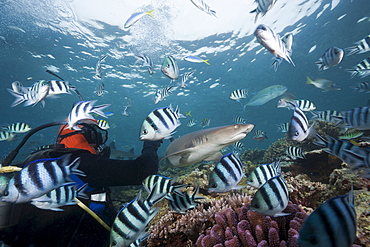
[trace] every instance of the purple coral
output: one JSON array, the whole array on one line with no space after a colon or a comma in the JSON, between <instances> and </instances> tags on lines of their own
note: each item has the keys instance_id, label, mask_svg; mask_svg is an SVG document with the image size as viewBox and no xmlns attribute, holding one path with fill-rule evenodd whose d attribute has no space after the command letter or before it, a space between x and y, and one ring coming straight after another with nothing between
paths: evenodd
<instances>
[{"instance_id":1,"label":"purple coral","mask_svg":"<svg viewBox=\"0 0 370 247\"><path fill-rule=\"evenodd\" d=\"M287 216L275 217L265 216L249 211L247 206L243 206L235 210L227 208L217 213L214 218L216 224L211 228L207 230L205 234L200 235L196 242L196 247L226 246L257 247L272 246L281 247L285 246L294 247L298 247L297 240L299 236L298 232L303 222L307 218L307 214L297 205L290 203L289 204L285 211L291 214Z\"/></svg>"}]
</instances>

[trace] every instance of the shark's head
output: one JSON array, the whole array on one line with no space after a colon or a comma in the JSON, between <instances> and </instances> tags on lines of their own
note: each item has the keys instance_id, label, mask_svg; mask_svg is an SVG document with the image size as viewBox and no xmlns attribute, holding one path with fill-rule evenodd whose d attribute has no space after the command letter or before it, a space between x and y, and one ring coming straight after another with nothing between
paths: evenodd
<instances>
[{"instance_id":1,"label":"shark's head","mask_svg":"<svg viewBox=\"0 0 370 247\"><path fill-rule=\"evenodd\" d=\"M233 125L225 126L222 130L221 134L227 138L223 139L227 142L225 143L229 143L231 144L241 140L242 139L250 132L251 132L254 127L254 125L252 124L237 124Z\"/></svg>"}]
</instances>

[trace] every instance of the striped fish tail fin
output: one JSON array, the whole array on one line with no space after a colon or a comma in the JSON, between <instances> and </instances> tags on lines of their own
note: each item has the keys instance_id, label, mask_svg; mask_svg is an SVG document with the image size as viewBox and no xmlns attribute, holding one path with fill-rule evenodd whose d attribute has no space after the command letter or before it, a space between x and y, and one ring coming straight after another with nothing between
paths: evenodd
<instances>
[{"instance_id":1,"label":"striped fish tail fin","mask_svg":"<svg viewBox=\"0 0 370 247\"><path fill-rule=\"evenodd\" d=\"M351 47L345 48L345 50L347 54L346 56L348 56L358 53L360 51L358 47L359 46L355 46Z\"/></svg>"},{"instance_id":2,"label":"striped fish tail fin","mask_svg":"<svg viewBox=\"0 0 370 247\"><path fill-rule=\"evenodd\" d=\"M78 171L78 167L80 163L80 157L78 157L72 161L71 162L71 158L72 154L68 154L61 157L63 158L59 159L63 162L62 164L70 170L70 174L73 174L81 176L86 176L85 173L79 170Z\"/></svg>"},{"instance_id":3,"label":"striped fish tail fin","mask_svg":"<svg viewBox=\"0 0 370 247\"><path fill-rule=\"evenodd\" d=\"M313 144L323 147L327 147L328 142L327 139L326 139L317 133L316 132L315 138L316 136L316 141L313 142Z\"/></svg>"},{"instance_id":4,"label":"striped fish tail fin","mask_svg":"<svg viewBox=\"0 0 370 247\"><path fill-rule=\"evenodd\" d=\"M199 184L195 189L192 196L191 197L192 201L200 200L205 199L207 198L204 197L199 195Z\"/></svg>"},{"instance_id":5,"label":"striped fish tail fin","mask_svg":"<svg viewBox=\"0 0 370 247\"><path fill-rule=\"evenodd\" d=\"M102 111L104 109L109 106L111 105L109 104L103 104L105 105L101 105L93 107L92 108L92 112L93 112L103 117L107 118L106 114Z\"/></svg>"}]
</instances>

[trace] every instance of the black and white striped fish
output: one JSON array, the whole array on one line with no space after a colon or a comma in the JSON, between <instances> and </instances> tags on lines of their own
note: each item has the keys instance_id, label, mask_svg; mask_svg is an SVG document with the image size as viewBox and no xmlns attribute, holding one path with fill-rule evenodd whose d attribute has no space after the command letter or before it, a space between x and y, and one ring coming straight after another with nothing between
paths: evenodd
<instances>
[{"instance_id":1,"label":"black and white striped fish","mask_svg":"<svg viewBox=\"0 0 370 247\"><path fill-rule=\"evenodd\" d=\"M263 16L273 7L276 2L276 0L255 0L255 1L257 4L257 8L251 11L250 13L256 13L255 19L254 21L255 23L257 19L259 14L261 13L262 17Z\"/></svg>"},{"instance_id":2,"label":"black and white striped fish","mask_svg":"<svg viewBox=\"0 0 370 247\"><path fill-rule=\"evenodd\" d=\"M364 92L369 93L370 91L370 83L366 81L364 82L359 83L356 87L350 87L354 89L354 92Z\"/></svg>"},{"instance_id":3,"label":"black and white striped fish","mask_svg":"<svg viewBox=\"0 0 370 247\"><path fill-rule=\"evenodd\" d=\"M175 181L176 183L177 178L170 178L160 175L149 175L142 183L143 187L145 188L148 193L150 193L154 188L158 190L154 192L157 194L166 194L166 198L170 196L170 194L175 193L179 195L183 195L182 194L181 190L189 185L186 184L174 185Z\"/></svg>"},{"instance_id":4,"label":"black and white striped fish","mask_svg":"<svg viewBox=\"0 0 370 247\"><path fill-rule=\"evenodd\" d=\"M232 120L235 122L233 123L240 124L245 124L246 123L246 119L243 118L239 116L234 116Z\"/></svg>"},{"instance_id":5,"label":"black and white striped fish","mask_svg":"<svg viewBox=\"0 0 370 247\"><path fill-rule=\"evenodd\" d=\"M140 61L144 62L143 63L143 66L147 66L148 67L148 71L151 76L154 72L153 62L152 61L150 57L144 54L140 55L134 55L137 60L135 63L135 64Z\"/></svg>"},{"instance_id":6,"label":"black and white striped fish","mask_svg":"<svg viewBox=\"0 0 370 247\"><path fill-rule=\"evenodd\" d=\"M274 177L270 179L264 184L258 190L255 194L251 202L250 209L251 211L256 212L262 215L275 216L273 217L288 215L290 214L281 212L287 207L289 199L289 192L286 183L281 174Z\"/></svg>"},{"instance_id":7,"label":"black and white striped fish","mask_svg":"<svg viewBox=\"0 0 370 247\"><path fill-rule=\"evenodd\" d=\"M193 71L187 72L182 76L180 87L184 88L186 87L186 83L190 77L192 77L196 70L191 70Z\"/></svg>"},{"instance_id":8,"label":"black and white striped fish","mask_svg":"<svg viewBox=\"0 0 370 247\"><path fill-rule=\"evenodd\" d=\"M301 142L314 133L314 124L311 125L311 127L308 127L308 122L307 118L301 109L295 104L291 103L293 106L294 104L294 110L293 115L290 121L289 126L288 134L291 140L297 141Z\"/></svg>"},{"instance_id":9,"label":"black and white striped fish","mask_svg":"<svg viewBox=\"0 0 370 247\"><path fill-rule=\"evenodd\" d=\"M157 189L153 189L148 197L145 201L142 201L141 196L141 189L135 199L130 202L123 207L118 213L115 219L111 228L110 237L110 246L115 247L128 246L135 241L143 236L145 229L148 224L155 216L158 212L160 208L151 208L154 204L164 198L165 194L154 194Z\"/></svg>"},{"instance_id":10,"label":"black and white striped fish","mask_svg":"<svg viewBox=\"0 0 370 247\"><path fill-rule=\"evenodd\" d=\"M282 132L283 133L287 133L289 129L289 122L285 123L277 124L278 131Z\"/></svg>"},{"instance_id":11,"label":"black and white striped fish","mask_svg":"<svg viewBox=\"0 0 370 247\"><path fill-rule=\"evenodd\" d=\"M12 82L12 90L17 93L24 94L26 94L30 88L31 87L24 87L19 81L16 81Z\"/></svg>"},{"instance_id":12,"label":"black and white striped fish","mask_svg":"<svg viewBox=\"0 0 370 247\"><path fill-rule=\"evenodd\" d=\"M342 116L341 112L333 110L326 110L324 111L312 111L310 112L314 115L313 116L310 120L314 120L321 121L334 124L338 123L339 119L338 121L337 117L342 117Z\"/></svg>"},{"instance_id":13,"label":"black and white striped fish","mask_svg":"<svg viewBox=\"0 0 370 247\"><path fill-rule=\"evenodd\" d=\"M295 66L293 60L292 60L288 51L283 41L281 40L279 35L274 32L271 28L265 25L261 24L256 29L254 33L256 37L258 42L263 46L272 54L277 57L280 57Z\"/></svg>"},{"instance_id":14,"label":"black and white striped fish","mask_svg":"<svg viewBox=\"0 0 370 247\"><path fill-rule=\"evenodd\" d=\"M365 147L360 147L356 146L356 147L349 150L350 149L344 149L343 152L347 155L347 159L354 160L356 161L351 164L348 165L350 165L352 170L360 170L360 171L359 175L366 178L370 178L370 149Z\"/></svg>"},{"instance_id":15,"label":"black and white striped fish","mask_svg":"<svg viewBox=\"0 0 370 247\"><path fill-rule=\"evenodd\" d=\"M316 134L316 140L314 144L325 148L322 150L328 153L337 157L350 166L352 170L356 170L363 169L368 171L364 172L370 175L370 163L366 160L370 153L367 148L362 148L356 145L350 141L337 139L330 136L326 135L326 138Z\"/></svg>"},{"instance_id":16,"label":"black and white striped fish","mask_svg":"<svg viewBox=\"0 0 370 247\"><path fill-rule=\"evenodd\" d=\"M362 106L364 107L359 107L346 111L342 111L341 114L343 116L337 117L334 118L339 120L340 121L336 124L339 125L345 128L352 128L360 130L366 130L370 129L370 107L366 106Z\"/></svg>"},{"instance_id":17,"label":"black and white striped fish","mask_svg":"<svg viewBox=\"0 0 370 247\"><path fill-rule=\"evenodd\" d=\"M20 93L16 92L11 89L7 89L9 93L11 93L14 97L15 95L15 100L11 105L11 107L14 107L24 102L24 106L35 105L39 102L41 102L43 108L45 104L44 100L48 94L50 87L46 80L40 80L36 82L28 89L29 90L25 93L20 92Z\"/></svg>"},{"instance_id":18,"label":"black and white striped fish","mask_svg":"<svg viewBox=\"0 0 370 247\"><path fill-rule=\"evenodd\" d=\"M172 94L172 91L171 91L173 87L171 86L167 86L165 87L157 90L157 91L155 95L154 102L156 104L160 101L166 100L164 99L171 94Z\"/></svg>"},{"instance_id":19,"label":"black and white striped fish","mask_svg":"<svg viewBox=\"0 0 370 247\"><path fill-rule=\"evenodd\" d=\"M305 159L305 156L303 151L301 147L290 146L288 147L287 148L285 152L288 157L293 160L294 160L298 159L296 158Z\"/></svg>"},{"instance_id":20,"label":"black and white striped fish","mask_svg":"<svg viewBox=\"0 0 370 247\"><path fill-rule=\"evenodd\" d=\"M6 126L7 131L13 133L25 133L31 130L32 128L26 123L16 122L18 123L9 124L11 125Z\"/></svg>"},{"instance_id":21,"label":"black and white striped fish","mask_svg":"<svg viewBox=\"0 0 370 247\"><path fill-rule=\"evenodd\" d=\"M245 147L243 143L239 141L238 141L233 144L233 148L239 150L246 148Z\"/></svg>"},{"instance_id":22,"label":"black and white striped fish","mask_svg":"<svg viewBox=\"0 0 370 247\"><path fill-rule=\"evenodd\" d=\"M194 191L192 195L189 195L188 191L185 192L180 194L171 194L169 199L168 201L168 205L171 211L172 210L182 214L185 214L187 210L191 209L197 206L198 204L197 200L201 200L206 198L205 197L199 196L198 191L199 193L199 186L197 186Z\"/></svg>"},{"instance_id":23,"label":"black and white striped fish","mask_svg":"<svg viewBox=\"0 0 370 247\"><path fill-rule=\"evenodd\" d=\"M354 44L356 45L351 47L345 48L346 51L348 51L347 56L349 56L353 54L361 54L370 51L370 35L367 36Z\"/></svg>"},{"instance_id":24,"label":"black and white striped fish","mask_svg":"<svg viewBox=\"0 0 370 247\"><path fill-rule=\"evenodd\" d=\"M207 118L206 118L202 120L201 124L200 124L202 128L208 127L210 125L211 119Z\"/></svg>"},{"instance_id":25,"label":"black and white striped fish","mask_svg":"<svg viewBox=\"0 0 370 247\"><path fill-rule=\"evenodd\" d=\"M165 58L161 67L161 71L173 81L173 80L177 80L179 75L179 71L177 63L174 57L173 56L169 56Z\"/></svg>"},{"instance_id":26,"label":"black and white striped fish","mask_svg":"<svg viewBox=\"0 0 370 247\"><path fill-rule=\"evenodd\" d=\"M6 130L1 130L0 133L0 141L12 141L14 139L15 135L12 133Z\"/></svg>"},{"instance_id":27,"label":"black and white striped fish","mask_svg":"<svg viewBox=\"0 0 370 247\"><path fill-rule=\"evenodd\" d=\"M217 12L213 10L202 0L191 0L191 1L197 8L206 13L209 15L214 16L217 18L216 13Z\"/></svg>"},{"instance_id":28,"label":"black and white striped fish","mask_svg":"<svg viewBox=\"0 0 370 247\"><path fill-rule=\"evenodd\" d=\"M252 139L260 142L266 139L268 139L267 134L265 131L261 130L254 130L253 134L253 138Z\"/></svg>"},{"instance_id":29,"label":"black and white striped fish","mask_svg":"<svg viewBox=\"0 0 370 247\"><path fill-rule=\"evenodd\" d=\"M69 174L74 174L84 176L84 173L78 170L79 161L79 157L71 161L71 154L67 154L59 158L43 160L37 160L30 163L20 171L15 173L13 177L10 180L4 194L1 198L1 201L16 203L28 202L45 194L52 190L58 188L67 182Z\"/></svg>"},{"instance_id":30,"label":"black and white striped fish","mask_svg":"<svg viewBox=\"0 0 370 247\"><path fill-rule=\"evenodd\" d=\"M105 120L97 120L98 123L97 123L100 128L106 130L110 128L110 127L109 123Z\"/></svg>"},{"instance_id":31,"label":"black and white striped fish","mask_svg":"<svg viewBox=\"0 0 370 247\"><path fill-rule=\"evenodd\" d=\"M248 176L247 180L247 184L253 187L258 188L259 188L269 180L272 178L277 176L281 174L281 172L280 161L276 161L269 164L262 164L255 168Z\"/></svg>"},{"instance_id":32,"label":"black and white striped fish","mask_svg":"<svg viewBox=\"0 0 370 247\"><path fill-rule=\"evenodd\" d=\"M57 188L53 190L38 198L33 199L31 203L38 208L46 210L59 211L65 211L59 207L69 205L76 205L74 198L79 197L83 198L88 199L87 195L83 193L87 186L87 183L77 189L77 185L74 183L70 183L72 184L67 184Z\"/></svg>"},{"instance_id":33,"label":"black and white striped fish","mask_svg":"<svg viewBox=\"0 0 370 247\"><path fill-rule=\"evenodd\" d=\"M299 232L298 246L303 247L326 246L345 247L352 246L356 238L356 213L354 205L354 194L352 189L349 193L343 196L338 196L330 199L326 202L315 209L304 222Z\"/></svg>"},{"instance_id":34,"label":"black and white striped fish","mask_svg":"<svg viewBox=\"0 0 370 247\"><path fill-rule=\"evenodd\" d=\"M223 193L235 189L240 189L245 186L239 186L237 185L245 175L242 169L243 164L240 159L231 152L231 153L223 156L210 174L208 180L208 191L211 193Z\"/></svg>"},{"instance_id":35,"label":"black and white striped fish","mask_svg":"<svg viewBox=\"0 0 370 247\"><path fill-rule=\"evenodd\" d=\"M69 82L65 81L57 80L50 80L46 82L50 85L49 93L48 91L48 96L51 96L61 94L71 94L70 90L75 91L75 86L70 85Z\"/></svg>"},{"instance_id":36,"label":"black and white striped fish","mask_svg":"<svg viewBox=\"0 0 370 247\"><path fill-rule=\"evenodd\" d=\"M248 95L248 90L246 89L238 89L236 90L235 90L231 93L229 98L233 100L235 100L239 102L240 100L241 99L246 98Z\"/></svg>"},{"instance_id":37,"label":"black and white striped fish","mask_svg":"<svg viewBox=\"0 0 370 247\"><path fill-rule=\"evenodd\" d=\"M196 120L194 119L190 119L189 121L188 119L187 125L188 127L192 127L196 125Z\"/></svg>"},{"instance_id":38,"label":"black and white striped fish","mask_svg":"<svg viewBox=\"0 0 370 247\"><path fill-rule=\"evenodd\" d=\"M341 49L337 47L331 47L327 49L323 55L316 63L319 71L324 70L326 70L334 66L339 64L341 62L344 55L344 51Z\"/></svg>"},{"instance_id":39,"label":"black and white striped fish","mask_svg":"<svg viewBox=\"0 0 370 247\"><path fill-rule=\"evenodd\" d=\"M93 106L96 101L97 100L92 100L94 101L80 101L75 104L72 109L68 116L68 128L74 130L79 130L81 129L77 126L77 122L84 119L93 119L93 116L89 113L95 113L103 117L107 118L107 117L102 110L107 107L111 105L110 104L106 104L97 106Z\"/></svg>"},{"instance_id":40,"label":"black and white striped fish","mask_svg":"<svg viewBox=\"0 0 370 247\"><path fill-rule=\"evenodd\" d=\"M101 69L102 71L101 67L102 62L103 63L107 56L108 55L103 55L98 61L95 68L95 76L100 79L102 78Z\"/></svg>"},{"instance_id":41,"label":"black and white striped fish","mask_svg":"<svg viewBox=\"0 0 370 247\"><path fill-rule=\"evenodd\" d=\"M366 77L366 76L370 75L370 57L368 57L361 61L361 62L351 69L347 69L345 70L351 73L351 78L352 78L357 75L358 75L362 78Z\"/></svg>"},{"instance_id":42,"label":"black and white striped fish","mask_svg":"<svg viewBox=\"0 0 370 247\"><path fill-rule=\"evenodd\" d=\"M291 58L292 55L292 50L293 38L293 34L291 33L289 33L285 35L285 36L281 38L284 43L288 53ZM270 67L274 68L275 73L276 72L279 66L283 60L283 58L279 57L273 57L272 59L273 61Z\"/></svg>"},{"instance_id":43,"label":"black and white striped fish","mask_svg":"<svg viewBox=\"0 0 370 247\"><path fill-rule=\"evenodd\" d=\"M94 92L98 97L100 97L104 95L106 91L105 90L105 86L103 82L101 82L99 86L98 86Z\"/></svg>"},{"instance_id":44,"label":"black and white striped fish","mask_svg":"<svg viewBox=\"0 0 370 247\"><path fill-rule=\"evenodd\" d=\"M152 140L152 141L156 140L167 139L171 138L174 133L174 130L181 125L179 118L185 118L184 114L181 114L178 105L174 111L171 105L167 107L158 108L152 111L145 119L141 127L140 136L140 140Z\"/></svg>"},{"instance_id":45,"label":"black and white striped fish","mask_svg":"<svg viewBox=\"0 0 370 247\"><path fill-rule=\"evenodd\" d=\"M316 109L316 106L311 101L303 99L299 99L301 100L292 100L291 102L296 105L303 111L311 111ZM283 108L294 109L294 107L292 104L288 103L288 101L284 99L280 99L277 104L277 108Z\"/></svg>"}]
</instances>

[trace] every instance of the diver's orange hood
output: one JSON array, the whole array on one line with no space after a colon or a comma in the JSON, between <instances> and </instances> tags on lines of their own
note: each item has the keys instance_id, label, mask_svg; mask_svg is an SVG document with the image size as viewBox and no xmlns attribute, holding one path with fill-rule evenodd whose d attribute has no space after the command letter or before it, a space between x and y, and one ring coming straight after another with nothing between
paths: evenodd
<instances>
[{"instance_id":1,"label":"diver's orange hood","mask_svg":"<svg viewBox=\"0 0 370 247\"><path fill-rule=\"evenodd\" d=\"M66 148L76 148L88 150L88 151L93 154L97 154L93 147L89 144L83 134L79 133L79 134L72 135L64 138L59 142L57 143L64 144ZM65 135L74 132L76 132L76 130L71 130L67 128L69 126L63 125L65 126L61 126L59 132L59 136ZM92 119L88 119L94 121L97 125L97 121Z\"/></svg>"}]
</instances>

